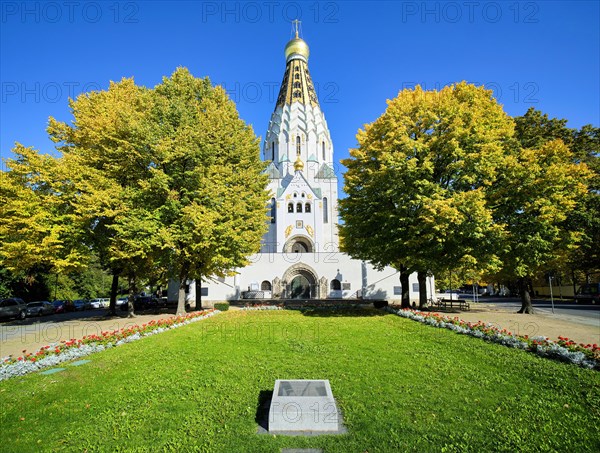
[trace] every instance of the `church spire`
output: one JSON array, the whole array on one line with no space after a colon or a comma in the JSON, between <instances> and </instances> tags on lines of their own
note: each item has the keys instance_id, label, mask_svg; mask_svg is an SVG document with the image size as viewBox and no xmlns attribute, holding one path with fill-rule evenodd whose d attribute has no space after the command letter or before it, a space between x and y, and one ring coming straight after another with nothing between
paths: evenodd
<instances>
[{"instance_id":1,"label":"church spire","mask_svg":"<svg viewBox=\"0 0 600 453\"><path fill-rule=\"evenodd\" d=\"M286 104L290 105L295 102L299 102L305 105L318 106L318 101L314 87L308 68L309 48L306 42L299 37L300 24L300 20L296 20L292 22L295 30L295 38L289 41L285 47L286 68L275 108Z\"/></svg>"}]
</instances>

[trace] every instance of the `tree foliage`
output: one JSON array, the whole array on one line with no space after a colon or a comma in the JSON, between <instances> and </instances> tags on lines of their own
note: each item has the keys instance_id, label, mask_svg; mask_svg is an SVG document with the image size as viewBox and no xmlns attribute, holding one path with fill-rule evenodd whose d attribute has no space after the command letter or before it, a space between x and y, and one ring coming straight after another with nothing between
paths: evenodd
<instances>
[{"instance_id":1,"label":"tree foliage","mask_svg":"<svg viewBox=\"0 0 600 453\"><path fill-rule=\"evenodd\" d=\"M251 128L240 119L234 104L220 87L213 88L208 79L196 79L186 70L180 68L153 90L153 106L148 119L148 129L156 165L151 168L150 177L144 183L145 191L153 196L144 202L154 207L163 251L161 260L183 287L187 279L196 279L199 286L201 280L213 276L223 276L248 263L247 256L257 252L266 227L267 179L262 173L263 165L260 160L259 143ZM183 294L181 290L178 311L183 311Z\"/></svg>"},{"instance_id":2,"label":"tree foliage","mask_svg":"<svg viewBox=\"0 0 600 453\"><path fill-rule=\"evenodd\" d=\"M136 86L132 78L110 83L108 90L86 93L69 102L74 120L70 124L50 118L48 131L62 157L42 156L31 148L16 146L17 159L7 161L9 171L3 175L0 195L6 207L2 214L0 258L2 265L9 269L26 269L38 265L49 265L55 272L87 265L95 253L104 267L127 278L130 289L130 303L139 278L170 275L183 285L188 278L206 278L212 275L224 275L247 263L246 257L258 250L266 224L267 182L259 156L259 143L251 128L239 118L235 105L220 87L213 87L208 79L195 79L186 69L180 68L153 89Z\"/></svg>"},{"instance_id":3,"label":"tree foliage","mask_svg":"<svg viewBox=\"0 0 600 453\"><path fill-rule=\"evenodd\" d=\"M516 137L524 148L535 148L555 139L560 139L569 149L571 153L570 159L575 163L585 163L591 172L591 177L588 181L588 190L586 194L580 195L576 209L572 210L565 220L563 227L566 230L579 233L577 240L578 247L564 252L552 263L554 269L573 274L581 272L586 276L600 271L600 207L600 128L588 124L579 129L568 128L566 119L551 118L537 110L530 108L525 115L515 118L516 126Z\"/></svg>"},{"instance_id":4,"label":"tree foliage","mask_svg":"<svg viewBox=\"0 0 600 453\"><path fill-rule=\"evenodd\" d=\"M342 162L349 168L345 176L345 191L349 197L340 201L340 211L345 223L340 226L343 249L353 257L370 261L379 267L404 265L408 271L428 271L441 272L457 266L479 272L496 269L498 262L495 251L501 227L494 223L486 199L486 190L494 184L504 160L505 149L513 134L513 123L491 96L491 92L463 82L440 91L404 90L394 99L388 102L387 110L381 117L357 133L358 147L350 151L351 158Z\"/></svg>"},{"instance_id":5,"label":"tree foliage","mask_svg":"<svg viewBox=\"0 0 600 453\"><path fill-rule=\"evenodd\" d=\"M476 282L484 275L496 274L525 281L570 250L574 250L581 235L565 226L569 216L586 193L589 171L584 162L591 160L589 146L597 137L597 131L587 127L577 132L566 129L564 120L552 120L534 111L528 112L528 118L514 122L491 96L491 92L463 82L438 91L405 90L389 102L385 114L357 134L358 148L351 150L351 158L343 162L348 168L345 178L345 190L349 197L340 202L342 219L346 222L340 227L343 249L354 257L371 261L378 267L390 265L410 271L442 273L453 271L462 278ZM530 312L531 306L526 285L522 283L523 311Z\"/></svg>"},{"instance_id":6,"label":"tree foliage","mask_svg":"<svg viewBox=\"0 0 600 453\"><path fill-rule=\"evenodd\" d=\"M561 140L557 139L543 144L538 148L519 148L507 158L503 175L490 191L489 196L496 222L505 226L502 251L502 274L521 280L522 312L533 312L526 282L535 274L545 269L547 265L559 259L568 250L575 247L580 236L577 232L564 228L564 223L579 201L586 193L589 173L586 165L573 163L571 151Z\"/></svg>"}]
</instances>

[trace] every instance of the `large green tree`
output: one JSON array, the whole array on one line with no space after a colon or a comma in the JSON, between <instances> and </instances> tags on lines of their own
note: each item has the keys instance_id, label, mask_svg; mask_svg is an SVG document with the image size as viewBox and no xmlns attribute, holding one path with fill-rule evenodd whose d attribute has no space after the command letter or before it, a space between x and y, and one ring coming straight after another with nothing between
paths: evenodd
<instances>
[{"instance_id":1,"label":"large green tree","mask_svg":"<svg viewBox=\"0 0 600 453\"><path fill-rule=\"evenodd\" d=\"M418 87L413 90L403 90L391 101L383 115L357 134L358 147L350 151L350 158L342 162L349 168L344 176L347 198L340 201L340 212L344 222L340 227L343 249L353 257L370 261L377 267L391 265L400 270L403 290L403 307L408 305L408 274L416 270L422 278L428 270L439 272L458 267L478 272L495 269L498 264L496 253L501 226L494 223L486 198L486 190L494 184L505 158L505 150L513 135L513 123L487 90L463 82L437 91L425 91ZM425 295L420 293L421 306Z\"/></svg>"},{"instance_id":2,"label":"large green tree","mask_svg":"<svg viewBox=\"0 0 600 453\"><path fill-rule=\"evenodd\" d=\"M267 194L266 177L262 175L258 141L251 128L240 119L234 104L221 88L212 86L209 80L194 78L186 69L180 68L153 89L138 88L130 78L110 85L108 90L82 95L70 104L76 121L71 125L51 119L49 132L72 167L81 169L72 177L80 191L82 204L78 211L85 219L92 243L114 272L127 277L130 290L130 313L133 313L132 301L139 277L152 275L159 266L180 283L178 314L184 311L184 287L188 279L200 279L215 275L223 275L246 263L246 256L257 251L265 227Z\"/></svg>"},{"instance_id":3,"label":"large green tree","mask_svg":"<svg viewBox=\"0 0 600 453\"><path fill-rule=\"evenodd\" d=\"M262 173L264 166L260 160L259 142L252 129L241 120L234 104L221 87L213 87L208 79L196 79L185 69L179 68L152 91L153 106L147 120L151 148L156 161L145 184L146 191L153 194L146 202L154 205L163 251L161 261L169 270L170 276L179 282L178 312L183 311L185 302L183 289L188 279L195 279L199 288L202 281L212 276L223 276L248 263L247 256L257 252L266 227L267 179Z\"/></svg>"}]
</instances>

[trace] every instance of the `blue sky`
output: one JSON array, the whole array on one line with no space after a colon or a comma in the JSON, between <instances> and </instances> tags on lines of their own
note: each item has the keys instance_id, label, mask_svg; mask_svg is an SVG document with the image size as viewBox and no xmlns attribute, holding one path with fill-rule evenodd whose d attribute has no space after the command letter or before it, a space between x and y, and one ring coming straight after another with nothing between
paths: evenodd
<instances>
[{"instance_id":1,"label":"blue sky","mask_svg":"<svg viewBox=\"0 0 600 453\"><path fill-rule=\"evenodd\" d=\"M256 134L264 137L285 67L283 48L291 36L291 19L302 19L302 35L311 48L309 65L332 136L337 160L347 157L349 148L355 146L356 131L382 114L387 100L396 96L399 90L419 84L430 90L461 80L489 86L509 115L521 115L532 105L554 117L567 118L571 127L600 123L600 35L600 13L598 1L460 1L454 2L397 1L393 2L298 2L276 1L238 2L205 1L201 2L118 2L114 1L42 2L2 1L0 29L0 153L7 158L15 141L50 153L54 149L45 132L49 115L69 122L68 97L92 89L106 89L109 81L133 76L138 84L153 86L180 66L185 66L197 77L207 76L215 83L223 84L238 106L242 118L253 125Z\"/></svg>"}]
</instances>

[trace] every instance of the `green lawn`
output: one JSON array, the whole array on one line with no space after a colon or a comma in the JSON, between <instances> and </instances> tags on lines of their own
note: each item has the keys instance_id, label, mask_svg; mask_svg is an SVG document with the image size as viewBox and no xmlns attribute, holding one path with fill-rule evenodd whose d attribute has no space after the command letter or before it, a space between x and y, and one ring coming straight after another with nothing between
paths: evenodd
<instances>
[{"instance_id":1,"label":"green lawn","mask_svg":"<svg viewBox=\"0 0 600 453\"><path fill-rule=\"evenodd\" d=\"M168 451L279 452L281 448L322 448L325 452L430 451L600 451L600 373L552 361L526 353L372 310L352 316L348 313L252 312L231 311L209 319L91 356L93 362L52 375L35 374L0 382L0 428L3 452L50 451ZM333 392L343 411L349 434L338 436L298 437L258 435L255 418L260 391L272 390L276 378L307 379L330 379Z\"/></svg>"}]
</instances>

